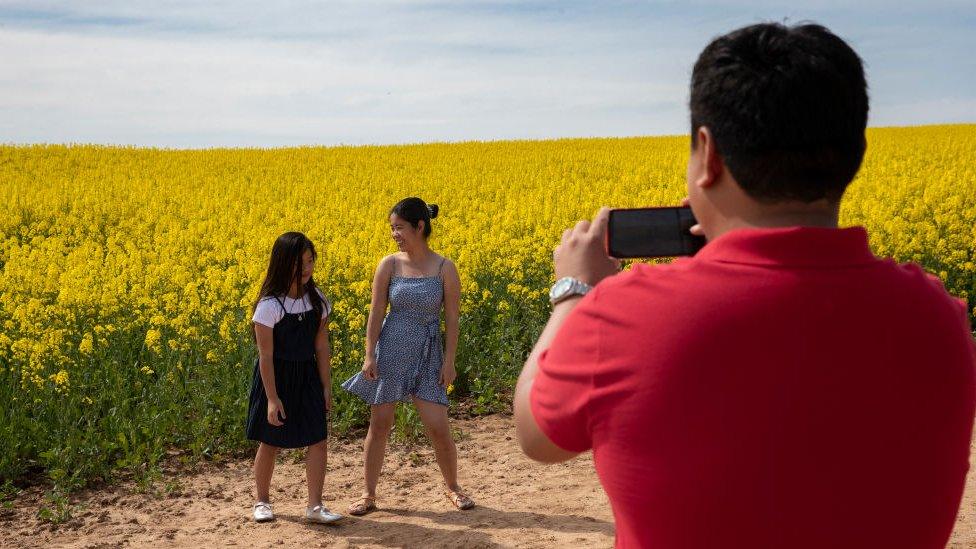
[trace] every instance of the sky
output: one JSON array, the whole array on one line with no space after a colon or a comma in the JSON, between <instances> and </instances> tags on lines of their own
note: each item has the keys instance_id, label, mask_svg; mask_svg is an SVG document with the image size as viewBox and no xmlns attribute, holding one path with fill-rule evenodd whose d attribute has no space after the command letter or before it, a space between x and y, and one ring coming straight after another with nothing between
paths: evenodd
<instances>
[{"instance_id":1,"label":"sky","mask_svg":"<svg viewBox=\"0 0 976 549\"><path fill-rule=\"evenodd\" d=\"M764 21L821 23L849 42L865 61L871 99L870 126L976 122L976 0L775 2L759 0L607 1L377 1L365 0L316 2L278 1L16 1L0 0L0 143L93 143L182 148L411 143L448 141L685 134L688 130L688 82L697 53L713 38L740 26Z\"/></svg>"}]
</instances>

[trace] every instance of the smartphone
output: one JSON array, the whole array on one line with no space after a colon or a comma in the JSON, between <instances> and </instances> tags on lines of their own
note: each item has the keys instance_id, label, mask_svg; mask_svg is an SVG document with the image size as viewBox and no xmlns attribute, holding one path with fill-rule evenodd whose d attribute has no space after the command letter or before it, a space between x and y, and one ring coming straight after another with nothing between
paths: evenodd
<instances>
[{"instance_id":1,"label":"smartphone","mask_svg":"<svg viewBox=\"0 0 976 549\"><path fill-rule=\"evenodd\" d=\"M610 211L607 235L607 249L609 256L617 258L649 258L693 255L706 244L704 237L692 235L689 229L698 222L689 207L654 207L656 208L614 209Z\"/></svg>"}]
</instances>

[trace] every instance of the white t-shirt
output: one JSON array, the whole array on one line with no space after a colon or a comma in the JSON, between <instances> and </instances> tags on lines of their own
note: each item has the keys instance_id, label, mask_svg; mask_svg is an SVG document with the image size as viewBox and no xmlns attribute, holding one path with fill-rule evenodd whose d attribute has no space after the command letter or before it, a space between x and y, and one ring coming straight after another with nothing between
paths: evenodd
<instances>
[{"instance_id":1,"label":"white t-shirt","mask_svg":"<svg viewBox=\"0 0 976 549\"><path fill-rule=\"evenodd\" d=\"M287 296L273 297L265 297L256 306L252 321L271 328L284 317L285 312L290 313L300 313L312 310L312 305L307 295L299 299L293 299ZM326 319L330 313L332 308L331 304L321 291L316 289L323 301L324 307L323 306L322 320ZM282 302L285 306L282 310Z\"/></svg>"}]
</instances>

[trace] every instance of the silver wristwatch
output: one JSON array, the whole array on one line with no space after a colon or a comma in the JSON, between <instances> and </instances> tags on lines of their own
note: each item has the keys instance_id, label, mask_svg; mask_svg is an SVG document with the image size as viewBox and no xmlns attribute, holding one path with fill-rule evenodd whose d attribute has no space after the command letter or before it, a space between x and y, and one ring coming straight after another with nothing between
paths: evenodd
<instances>
[{"instance_id":1,"label":"silver wristwatch","mask_svg":"<svg viewBox=\"0 0 976 549\"><path fill-rule=\"evenodd\" d=\"M570 277L565 277L556 281L550 290L549 294L551 303L554 305L570 297L586 295L593 287L577 279Z\"/></svg>"}]
</instances>

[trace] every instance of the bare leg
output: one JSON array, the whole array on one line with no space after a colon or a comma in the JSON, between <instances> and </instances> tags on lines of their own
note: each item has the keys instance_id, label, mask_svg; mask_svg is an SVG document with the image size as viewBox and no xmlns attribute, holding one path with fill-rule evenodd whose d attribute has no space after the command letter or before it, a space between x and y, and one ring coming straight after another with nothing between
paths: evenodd
<instances>
[{"instance_id":1,"label":"bare leg","mask_svg":"<svg viewBox=\"0 0 976 549\"><path fill-rule=\"evenodd\" d=\"M327 465L327 440L324 440L308 447L306 451L306 472L308 488L308 509L322 504L322 496L324 481Z\"/></svg>"},{"instance_id":2,"label":"bare leg","mask_svg":"<svg viewBox=\"0 0 976 549\"><path fill-rule=\"evenodd\" d=\"M460 489L457 482L457 450L450 431L447 411L447 407L414 397L413 400L433 446L436 458L447 488L452 491L456 491Z\"/></svg>"},{"instance_id":3,"label":"bare leg","mask_svg":"<svg viewBox=\"0 0 976 549\"><path fill-rule=\"evenodd\" d=\"M260 443L255 457L253 469L255 478L255 489L256 501L265 502L270 502L269 495L271 481L275 464L275 459L278 452L278 448L264 443Z\"/></svg>"},{"instance_id":4,"label":"bare leg","mask_svg":"<svg viewBox=\"0 0 976 549\"><path fill-rule=\"evenodd\" d=\"M396 403L386 403L371 406L370 426L364 443L364 466L365 486L364 497L375 497L376 488L382 467L386 448L390 432L393 426Z\"/></svg>"}]
</instances>

